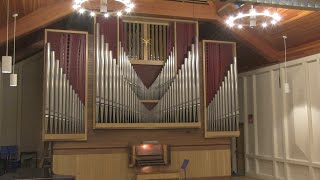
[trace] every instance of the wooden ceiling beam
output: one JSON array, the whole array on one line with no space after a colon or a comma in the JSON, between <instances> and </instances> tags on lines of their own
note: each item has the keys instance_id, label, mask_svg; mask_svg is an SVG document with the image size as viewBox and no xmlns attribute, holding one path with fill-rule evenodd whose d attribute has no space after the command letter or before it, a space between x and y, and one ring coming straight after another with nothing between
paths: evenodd
<instances>
[{"instance_id":1,"label":"wooden ceiling beam","mask_svg":"<svg viewBox=\"0 0 320 180\"><path fill-rule=\"evenodd\" d=\"M186 19L207 20L211 21L219 18L216 13L216 8L215 4L211 3L205 4L199 4L179 2L172 1L156 0L134 0L135 6L134 11L133 9L133 14L153 16L162 17L179 18ZM108 5L108 9L115 10L119 10L119 3L112 1Z\"/></svg>"},{"instance_id":2,"label":"wooden ceiling beam","mask_svg":"<svg viewBox=\"0 0 320 180\"><path fill-rule=\"evenodd\" d=\"M70 14L73 12L72 5L72 0L67 0L65 1L53 4L50 6L44 7L34 11L31 13L17 20L17 27L16 36L19 37L23 35L44 27ZM2 27L0 30L0 45L6 42L6 27ZM13 37L13 33L12 31L13 27L13 23L12 22L9 26L9 39L11 40Z\"/></svg>"}]
</instances>

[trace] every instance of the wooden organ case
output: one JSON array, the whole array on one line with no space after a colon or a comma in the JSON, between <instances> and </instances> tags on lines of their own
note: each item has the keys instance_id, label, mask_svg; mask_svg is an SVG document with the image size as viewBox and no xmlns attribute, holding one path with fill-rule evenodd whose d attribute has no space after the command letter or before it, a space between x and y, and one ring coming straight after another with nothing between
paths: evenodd
<instances>
[{"instance_id":1,"label":"wooden organ case","mask_svg":"<svg viewBox=\"0 0 320 180\"><path fill-rule=\"evenodd\" d=\"M236 44L233 42L220 41L204 40L202 44L203 48L203 73L204 109L205 131L205 138L232 137L237 137L240 135L239 126L239 114L238 99L237 76Z\"/></svg>"},{"instance_id":2,"label":"wooden organ case","mask_svg":"<svg viewBox=\"0 0 320 180\"><path fill-rule=\"evenodd\" d=\"M75 140L87 140L87 85L88 81L87 76L88 36L87 32L73 31L46 29L45 33L45 37L44 80L44 92L43 139L44 141Z\"/></svg>"},{"instance_id":3,"label":"wooden organ case","mask_svg":"<svg viewBox=\"0 0 320 180\"><path fill-rule=\"evenodd\" d=\"M148 18L128 17L120 18L114 17L106 19L97 15L95 22L95 78L93 127L96 129L113 128L142 128L146 129L159 128L201 128L200 93L200 73L198 53L198 24L194 21L183 21L164 19Z\"/></svg>"}]
</instances>

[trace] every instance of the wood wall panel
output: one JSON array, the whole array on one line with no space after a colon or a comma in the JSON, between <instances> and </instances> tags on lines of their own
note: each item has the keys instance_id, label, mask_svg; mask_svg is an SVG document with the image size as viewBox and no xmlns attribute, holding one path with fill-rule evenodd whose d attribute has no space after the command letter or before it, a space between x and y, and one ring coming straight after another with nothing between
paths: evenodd
<instances>
[{"instance_id":1,"label":"wood wall panel","mask_svg":"<svg viewBox=\"0 0 320 180\"><path fill-rule=\"evenodd\" d=\"M132 179L135 173L135 169L129 168L128 165L128 154L125 152L118 152L120 153L88 154L60 155L54 155L54 166L53 168L55 173L69 175L75 175L78 180L89 180L87 179L102 180L110 179L119 180L125 180ZM230 150L225 148L221 149L185 150L173 150L171 154L171 165L161 170L179 170L184 159L189 159L190 161L187 170L188 177L192 178L222 176L230 176L231 168Z\"/></svg>"}]
</instances>

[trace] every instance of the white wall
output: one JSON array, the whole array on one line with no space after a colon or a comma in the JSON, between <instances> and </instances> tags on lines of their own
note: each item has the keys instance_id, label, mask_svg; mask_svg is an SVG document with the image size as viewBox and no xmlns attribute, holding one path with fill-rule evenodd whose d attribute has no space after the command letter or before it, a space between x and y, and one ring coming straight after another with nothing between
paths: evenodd
<instances>
[{"instance_id":1,"label":"white wall","mask_svg":"<svg viewBox=\"0 0 320 180\"><path fill-rule=\"evenodd\" d=\"M41 128L42 98L43 70L43 54L41 53L29 58L17 64L15 70L18 75L18 87L9 87L9 74L0 74L0 146L14 145L18 145L20 151L40 151L41 133Z\"/></svg>"},{"instance_id":2,"label":"white wall","mask_svg":"<svg viewBox=\"0 0 320 180\"><path fill-rule=\"evenodd\" d=\"M240 115L244 121L245 129L246 174L266 179L310 180L320 180L320 54L317 54L288 62L288 80L291 92L286 95L283 90L284 76L285 78L284 64L280 64L244 73L239 75ZM248 116L253 115L253 123L249 123Z\"/></svg>"}]
</instances>

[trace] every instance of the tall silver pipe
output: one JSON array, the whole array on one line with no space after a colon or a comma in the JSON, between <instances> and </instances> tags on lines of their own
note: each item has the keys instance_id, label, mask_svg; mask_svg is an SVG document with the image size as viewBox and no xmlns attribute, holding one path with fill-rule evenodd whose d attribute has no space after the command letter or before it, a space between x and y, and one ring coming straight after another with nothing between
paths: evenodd
<instances>
[{"instance_id":1,"label":"tall silver pipe","mask_svg":"<svg viewBox=\"0 0 320 180\"><path fill-rule=\"evenodd\" d=\"M46 56L47 61L46 62L46 82L45 105L45 116L44 131L45 133L49 133L49 129L50 113L51 115L50 108L50 102L53 100L50 98L50 94L52 90L50 87L51 79L53 78L51 75L51 55L51 50L50 43L47 43Z\"/></svg>"}]
</instances>

